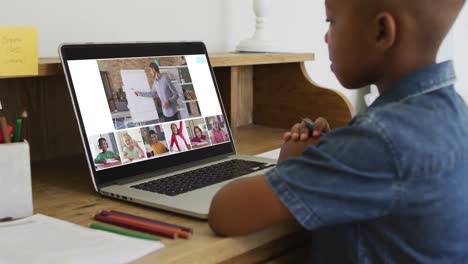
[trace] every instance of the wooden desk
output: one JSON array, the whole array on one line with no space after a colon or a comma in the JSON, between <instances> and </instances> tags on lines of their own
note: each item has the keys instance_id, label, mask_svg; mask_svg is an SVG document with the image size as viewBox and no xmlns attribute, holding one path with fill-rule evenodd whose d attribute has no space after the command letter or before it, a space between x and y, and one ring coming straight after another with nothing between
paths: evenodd
<instances>
[{"instance_id":1,"label":"wooden desk","mask_svg":"<svg viewBox=\"0 0 468 264\"><path fill-rule=\"evenodd\" d=\"M345 97L336 91L319 87L308 76L305 71L304 62L313 60L315 56L311 53L293 53L269 54L247 53L229 53L227 54L211 54L210 58L216 77L225 108L237 141L237 128L245 126L259 125L275 129L279 128L284 129L297 122L301 116L308 116L314 118L320 116L326 117L332 127L344 126L351 118L352 114L351 105ZM29 76L0 79L0 98L10 121L15 118L22 112L22 106L28 106L29 112L29 117L26 128L25 136L30 142L32 160L49 160L83 153L81 144L70 144L70 142L81 142L62 69L58 59L41 59L39 65L39 76ZM264 128L263 132L271 133Z\"/></svg>"},{"instance_id":2,"label":"wooden desk","mask_svg":"<svg viewBox=\"0 0 468 264\"><path fill-rule=\"evenodd\" d=\"M292 224L275 226L251 235L233 238L224 238L215 236L205 221L169 213L159 210L137 205L100 196L93 190L84 158L80 156L74 159L68 159L57 161L40 162L33 166L33 185L34 213L41 213L78 224L83 225L93 222L92 215L102 209L109 209L118 210L194 228L194 235L191 240L179 239L175 240L167 239L161 239L166 247L139 260L135 263L217 263L221 262L234 263L251 263L270 260L280 264L282 257L286 264L302 256L296 251L306 245L307 233L300 233L300 227ZM256 130L266 129L262 127L256 127L256 129L244 128L239 129L240 137L248 139L246 144L242 144L238 146L242 153L249 154L274 145L259 146L255 149L250 146L250 140L258 140ZM284 130L279 130L274 133L267 134L266 137L274 143ZM295 252L289 255L288 252Z\"/></svg>"}]
</instances>

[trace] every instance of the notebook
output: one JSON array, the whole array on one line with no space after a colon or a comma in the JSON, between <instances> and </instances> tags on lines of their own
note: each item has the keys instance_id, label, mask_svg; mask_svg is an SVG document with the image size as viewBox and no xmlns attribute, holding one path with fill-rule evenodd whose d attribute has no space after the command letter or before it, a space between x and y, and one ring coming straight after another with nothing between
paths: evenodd
<instances>
[{"instance_id":1,"label":"notebook","mask_svg":"<svg viewBox=\"0 0 468 264\"><path fill-rule=\"evenodd\" d=\"M232 135L205 45L200 42L180 42L176 43L112 43L90 44L63 44L59 49L61 59L79 127L92 181L97 192L103 195L195 217L206 219L212 198L222 186L236 178L258 175L276 164L274 159L237 155Z\"/></svg>"}]
</instances>

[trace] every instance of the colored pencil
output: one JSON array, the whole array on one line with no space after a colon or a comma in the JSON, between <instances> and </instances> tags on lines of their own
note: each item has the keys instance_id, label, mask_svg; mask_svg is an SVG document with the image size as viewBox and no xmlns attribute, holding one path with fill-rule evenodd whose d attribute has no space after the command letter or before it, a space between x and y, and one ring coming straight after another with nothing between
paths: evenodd
<instances>
[{"instance_id":1,"label":"colored pencil","mask_svg":"<svg viewBox=\"0 0 468 264\"><path fill-rule=\"evenodd\" d=\"M25 124L26 126L25 122L28 117L28 114L26 109L24 109L20 117L21 117L22 123L20 134L20 138L19 141L22 142L24 141L25 133L25 129L26 131Z\"/></svg>"},{"instance_id":2,"label":"colored pencil","mask_svg":"<svg viewBox=\"0 0 468 264\"><path fill-rule=\"evenodd\" d=\"M145 234L139 233L132 231L114 227L113 226L97 224L98 223L90 223L89 226L91 228L110 232L127 236L131 237L144 239L148 240L159 241L157 237Z\"/></svg>"},{"instance_id":3,"label":"colored pencil","mask_svg":"<svg viewBox=\"0 0 468 264\"><path fill-rule=\"evenodd\" d=\"M134 230L157 235L169 238L174 239L178 237L177 233L163 230L160 230L153 228L144 227L133 224L113 218L105 216L98 214L94 215L94 219L102 222L119 226Z\"/></svg>"},{"instance_id":4,"label":"colored pencil","mask_svg":"<svg viewBox=\"0 0 468 264\"><path fill-rule=\"evenodd\" d=\"M8 126L6 118L2 116L0 116L0 127L3 137L3 142L6 143L11 143L11 137L9 133L8 132Z\"/></svg>"},{"instance_id":5,"label":"colored pencil","mask_svg":"<svg viewBox=\"0 0 468 264\"><path fill-rule=\"evenodd\" d=\"M16 124L14 129L13 142L20 142L22 126L22 119L18 118L17 120L16 118Z\"/></svg>"},{"instance_id":6,"label":"colored pencil","mask_svg":"<svg viewBox=\"0 0 468 264\"><path fill-rule=\"evenodd\" d=\"M104 210L101 212L108 212L111 214L119 215L123 217L126 217L131 218L136 220L140 220L146 222L153 223L170 227L177 228L190 233L193 233L193 229L191 228L185 227L167 223L160 221L142 217L125 213L113 210Z\"/></svg>"},{"instance_id":7,"label":"colored pencil","mask_svg":"<svg viewBox=\"0 0 468 264\"><path fill-rule=\"evenodd\" d=\"M314 124L312 120L311 122L311 120L307 118L303 118L301 117L302 122L304 122L306 126L309 130L314 130Z\"/></svg>"},{"instance_id":8,"label":"colored pencil","mask_svg":"<svg viewBox=\"0 0 468 264\"><path fill-rule=\"evenodd\" d=\"M190 238L191 234L185 231L178 229L170 227L160 225L153 223L149 223L133 219L131 219L116 215L108 215L103 217L110 219L138 228L159 231L163 231L177 234L178 237L186 238Z\"/></svg>"},{"instance_id":9,"label":"colored pencil","mask_svg":"<svg viewBox=\"0 0 468 264\"><path fill-rule=\"evenodd\" d=\"M102 222L119 226L126 228L143 232L152 234L169 238L174 239L178 237L176 233L144 227L138 226L134 224L130 224L127 222L121 221L117 219L101 215L102 214L95 214L94 219Z\"/></svg>"}]
</instances>

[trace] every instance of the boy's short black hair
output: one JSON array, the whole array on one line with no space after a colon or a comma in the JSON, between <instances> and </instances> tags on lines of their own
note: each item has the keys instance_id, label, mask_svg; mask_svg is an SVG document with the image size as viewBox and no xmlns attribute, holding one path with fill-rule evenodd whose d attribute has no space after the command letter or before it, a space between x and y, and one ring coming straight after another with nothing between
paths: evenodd
<instances>
[{"instance_id":1,"label":"boy's short black hair","mask_svg":"<svg viewBox=\"0 0 468 264\"><path fill-rule=\"evenodd\" d=\"M149 130L148 134L150 135L155 134L153 135L157 135L155 131L153 130Z\"/></svg>"},{"instance_id":2,"label":"boy's short black hair","mask_svg":"<svg viewBox=\"0 0 468 264\"><path fill-rule=\"evenodd\" d=\"M98 145L100 149L101 147L101 142L104 141L108 141L106 139L101 137L101 138L98 139Z\"/></svg>"}]
</instances>

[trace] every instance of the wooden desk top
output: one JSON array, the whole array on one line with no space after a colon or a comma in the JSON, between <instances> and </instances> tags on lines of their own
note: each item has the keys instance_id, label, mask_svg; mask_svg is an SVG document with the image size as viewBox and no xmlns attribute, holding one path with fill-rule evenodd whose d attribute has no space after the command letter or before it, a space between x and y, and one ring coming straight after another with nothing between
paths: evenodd
<instances>
[{"instance_id":1,"label":"wooden desk top","mask_svg":"<svg viewBox=\"0 0 468 264\"><path fill-rule=\"evenodd\" d=\"M218 53L214 53L209 55L212 66L215 67L241 66L252 65L287 63L309 61L314 60L314 53ZM40 58L38 67L38 76L0 77L2 78L12 78L35 77L43 77L48 76L63 75L60 59L58 58Z\"/></svg>"},{"instance_id":2,"label":"wooden desk top","mask_svg":"<svg viewBox=\"0 0 468 264\"><path fill-rule=\"evenodd\" d=\"M299 234L300 226L293 224L278 225L247 236L228 238L217 237L211 230L206 221L186 217L147 207L99 196L92 187L84 157L77 158L57 161L43 162L33 166L32 173L34 208L34 213L40 213L82 225L86 225L93 221L92 215L103 209L110 209L117 210L193 228L195 234L190 240L180 239L175 240L167 239L161 239L166 247L139 260L135 263L193 263L246 262L250 263L266 260L302 245L306 239L305 234ZM274 131L262 127L254 126L241 129L240 139L239 152L245 154L273 149L279 146L281 140L277 140L284 131L279 129ZM270 145L256 146L254 143L259 134L263 137L271 138ZM265 130L265 133L253 133L260 131Z\"/></svg>"}]
</instances>

